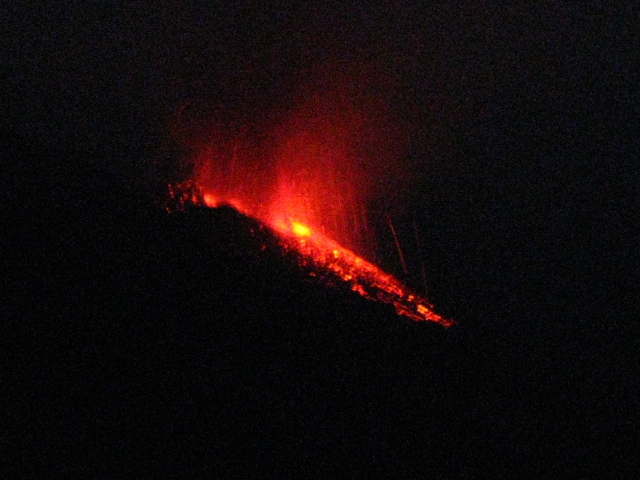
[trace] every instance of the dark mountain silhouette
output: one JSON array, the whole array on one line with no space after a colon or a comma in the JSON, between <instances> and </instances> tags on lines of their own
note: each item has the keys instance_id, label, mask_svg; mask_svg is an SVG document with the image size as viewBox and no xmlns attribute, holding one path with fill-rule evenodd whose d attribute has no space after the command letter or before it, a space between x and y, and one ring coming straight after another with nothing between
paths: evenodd
<instances>
[{"instance_id":1,"label":"dark mountain silhouette","mask_svg":"<svg viewBox=\"0 0 640 480\"><path fill-rule=\"evenodd\" d=\"M604 470L604 478L628 478L638 466L639 429L632 417L637 403L636 365L629 364L636 331L623 306L598 313L599 323L586 313L598 303L577 305L528 264L522 264L517 284L505 288L504 279L482 269L472 281L447 283L454 288L447 292L435 286L437 301L459 324L447 330L436 325L410 322L397 316L392 307L367 301L336 281L332 286L308 276L265 228L229 208L207 209L191 207L168 214L149 194L133 191L107 170L87 166L78 153L43 151L7 129L3 146L2 315L3 387L2 431L0 443L7 476L50 474L54 476L225 476L247 473L270 475L399 476L438 478L492 478L526 472L528 476L578 478ZM436 279L453 263L470 270L464 259L449 260L434 247L430 251ZM473 241L488 249L492 239L475 237ZM509 299L508 306L485 298Z\"/></svg>"}]
</instances>

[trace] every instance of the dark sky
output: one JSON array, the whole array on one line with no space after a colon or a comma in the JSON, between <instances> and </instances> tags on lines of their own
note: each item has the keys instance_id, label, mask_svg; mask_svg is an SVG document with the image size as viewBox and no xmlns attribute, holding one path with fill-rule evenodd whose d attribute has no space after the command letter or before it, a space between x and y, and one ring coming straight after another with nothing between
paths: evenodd
<instances>
[{"instance_id":1,"label":"dark sky","mask_svg":"<svg viewBox=\"0 0 640 480\"><path fill-rule=\"evenodd\" d=\"M3 60L8 118L40 142L74 148L95 147L114 156L114 162L135 163L134 176L156 152L181 107L189 104L192 116L203 123L215 119L232 127L264 122L264 117L280 114L297 102L290 92L308 79L309 71L324 65L376 62L379 76L395 78L392 106L407 124L413 141L411 150L419 163L435 163L439 157L459 155L465 139L486 145L505 128L536 130L532 134L572 137L585 135L585 117L613 103L623 104L633 79L627 76L634 44L626 43L632 11L609 12L596 1L580 9L557 2L538 2L531 6L497 7L475 2L422 6L420 2L316 2L312 4L276 5L258 2L133 2L13 4L2 8Z\"/></svg>"},{"instance_id":2,"label":"dark sky","mask_svg":"<svg viewBox=\"0 0 640 480\"><path fill-rule=\"evenodd\" d=\"M404 209L396 213L401 228L416 219L434 249L439 249L468 267L455 270L445 268L440 274L466 285L467 279L491 269L504 284L520 280L517 262L526 262L527 281L537 258L561 257L577 271L580 262L625 233L629 222L624 214L637 207L637 177L632 160L638 151L637 126L638 45L632 6L612 10L600 2L588 2L578 7L557 1L499 7L479 2L434 3L414 2L318 2L290 5L225 2L131 2L12 3L0 9L2 26L3 120L39 145L82 153L87 162L111 171L129 185L144 187L167 180L157 168L172 153L176 125L200 136L214 122L230 133L241 130L262 133L296 107L318 71L342 71L360 65L371 67L375 94L386 95L394 119L402 126L406 142L400 164L406 173L393 189ZM601 240L596 224L604 224L609 240Z\"/></svg>"}]
</instances>

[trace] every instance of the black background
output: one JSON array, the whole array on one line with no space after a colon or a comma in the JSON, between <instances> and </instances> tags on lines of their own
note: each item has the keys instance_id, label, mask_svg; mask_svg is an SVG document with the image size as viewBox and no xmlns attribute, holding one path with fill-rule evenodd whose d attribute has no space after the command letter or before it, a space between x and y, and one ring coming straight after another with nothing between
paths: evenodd
<instances>
[{"instance_id":1,"label":"black background","mask_svg":"<svg viewBox=\"0 0 640 480\"><path fill-rule=\"evenodd\" d=\"M588 2L579 8L555 2L500 8L472 2L421 7L406 2L299 6L112 2L93 5L59 4L2 6L3 206L3 302L6 405L0 442L7 472L47 469L59 475L88 473L185 476L250 471L280 476L310 472L403 474L441 479L506 476L632 478L639 452L637 315L638 105L637 10ZM413 178L396 213L399 229L416 221L424 234L429 294L438 311L459 321L452 329L405 323L386 308L311 282L275 246L260 254L259 244L270 241L249 236L250 222L231 213L194 210L169 215L154 201L166 183L180 178L180 147L172 134L179 111L193 132L205 131L212 118L230 130L257 128L295 107L295 83L319 65L347 65L372 63L393 86L389 101L410 140L402 162Z\"/></svg>"}]
</instances>

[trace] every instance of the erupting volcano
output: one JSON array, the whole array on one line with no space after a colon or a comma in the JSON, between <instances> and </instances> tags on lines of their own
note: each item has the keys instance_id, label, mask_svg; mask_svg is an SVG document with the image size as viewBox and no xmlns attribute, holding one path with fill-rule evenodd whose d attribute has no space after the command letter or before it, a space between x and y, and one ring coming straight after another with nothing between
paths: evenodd
<instances>
[{"instance_id":1,"label":"erupting volcano","mask_svg":"<svg viewBox=\"0 0 640 480\"><path fill-rule=\"evenodd\" d=\"M225 204L271 228L280 240L282 247L299 253L301 264L317 276L330 272L348 284L352 290L370 299L392 304L398 313L417 321L432 321L448 327L454 323L436 314L425 299L373 264L376 249L375 236L370 226L368 202L391 195L397 184L392 181L401 145L399 130L387 117L388 105L380 93L372 92L370 76L366 71L348 78L342 77L317 85L307 101L297 102L300 106L267 128L246 129L235 132L212 128L207 139L192 150L194 169L187 193L174 190L172 194L190 202L214 208Z\"/></svg>"},{"instance_id":2,"label":"erupting volcano","mask_svg":"<svg viewBox=\"0 0 640 480\"><path fill-rule=\"evenodd\" d=\"M429 321L438 323L446 327L453 325L453 321L442 317L433 311L433 307L422 297L408 288L395 278L318 231L287 216L285 212L274 213L273 220L254 218L270 227L280 240L281 246L288 250L293 250L299 254L301 267L308 268L312 277L323 276L326 272L330 272L349 285L352 290L369 299L394 305L398 314L416 321ZM238 200L219 200L210 193L200 194L194 193L183 198L197 205L203 205L213 208L220 206L229 206L248 216L253 216L244 209Z\"/></svg>"}]
</instances>

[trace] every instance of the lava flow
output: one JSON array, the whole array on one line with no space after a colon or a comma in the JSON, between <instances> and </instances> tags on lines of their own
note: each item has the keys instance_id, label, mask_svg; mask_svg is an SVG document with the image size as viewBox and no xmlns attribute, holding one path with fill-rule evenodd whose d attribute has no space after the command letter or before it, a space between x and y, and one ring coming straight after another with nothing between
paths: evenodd
<instances>
[{"instance_id":1,"label":"lava flow","mask_svg":"<svg viewBox=\"0 0 640 480\"><path fill-rule=\"evenodd\" d=\"M285 249L293 250L299 254L301 266L310 268L313 276L322 275L323 271L332 273L349 285L352 290L368 299L393 305L398 314L416 321L430 321L448 327L454 324L453 320L446 319L435 313L431 304L390 275L316 230L283 215L274 214L268 219L257 219L268 226L276 233ZM251 216L238 200L221 201L209 193L203 195L197 194L187 197L191 202L213 208L223 205L230 206L247 216Z\"/></svg>"},{"instance_id":2,"label":"lava flow","mask_svg":"<svg viewBox=\"0 0 640 480\"><path fill-rule=\"evenodd\" d=\"M349 64L314 72L300 89L291 94L296 106L279 115L263 115L254 124L245 118L242 128L229 128L217 123L207 124L206 130L184 138L193 168L187 188L172 192L172 198L211 207L227 205L269 227L274 231L284 248L297 252L304 269L319 277L331 277L347 283L351 289L369 299L392 304L398 313L416 321L432 321L448 327L454 323L436 314L426 300L364 258L376 259L376 220L381 212L371 206L380 201L389 208L400 196L398 189L406 187L412 177L409 167L401 161L404 138L400 122L394 119L389 101L393 83L383 69L370 65L361 66Z\"/></svg>"},{"instance_id":3,"label":"lava flow","mask_svg":"<svg viewBox=\"0 0 640 480\"><path fill-rule=\"evenodd\" d=\"M349 284L352 290L369 299L391 304L395 307L397 313L416 321L432 321L449 328L454 322L444 318L434 312L431 305L424 299L412 292L400 282L391 276L319 232L312 231L309 227L294 221L284 222L270 225L279 232L287 247L296 249L302 256L303 262L307 262L315 267L330 270L343 280Z\"/></svg>"}]
</instances>

